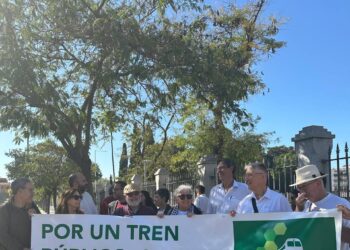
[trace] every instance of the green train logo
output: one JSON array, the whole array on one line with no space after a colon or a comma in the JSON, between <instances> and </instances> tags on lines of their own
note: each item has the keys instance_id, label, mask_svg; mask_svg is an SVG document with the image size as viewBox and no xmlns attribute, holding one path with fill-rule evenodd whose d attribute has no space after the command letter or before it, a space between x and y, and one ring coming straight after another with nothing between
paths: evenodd
<instances>
[{"instance_id":1,"label":"green train logo","mask_svg":"<svg viewBox=\"0 0 350 250\"><path fill-rule=\"evenodd\" d=\"M264 233L265 243L263 247L259 247L255 250L303 250L303 248L301 240L297 238L287 238L283 245L279 248L275 242L276 237L285 235L287 228L285 224L286 223L278 223L272 228L274 229L269 229Z\"/></svg>"}]
</instances>

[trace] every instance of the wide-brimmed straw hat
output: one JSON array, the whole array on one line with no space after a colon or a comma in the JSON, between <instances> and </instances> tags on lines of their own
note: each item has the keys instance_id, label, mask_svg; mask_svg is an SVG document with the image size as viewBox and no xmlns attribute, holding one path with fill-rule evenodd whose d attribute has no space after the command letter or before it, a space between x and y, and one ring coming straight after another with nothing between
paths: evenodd
<instances>
[{"instance_id":1,"label":"wide-brimmed straw hat","mask_svg":"<svg viewBox=\"0 0 350 250\"><path fill-rule=\"evenodd\" d=\"M123 192L125 193L123 194L128 194L134 192L140 192L141 190L140 186L136 184L132 183L133 184L129 184L125 186Z\"/></svg>"},{"instance_id":2,"label":"wide-brimmed straw hat","mask_svg":"<svg viewBox=\"0 0 350 250\"><path fill-rule=\"evenodd\" d=\"M295 183L289 186L296 186L305 183L322 178L326 177L327 175L328 174L322 175L321 175L316 165L306 165L306 166L296 169L295 174L296 172L296 183Z\"/></svg>"}]
</instances>

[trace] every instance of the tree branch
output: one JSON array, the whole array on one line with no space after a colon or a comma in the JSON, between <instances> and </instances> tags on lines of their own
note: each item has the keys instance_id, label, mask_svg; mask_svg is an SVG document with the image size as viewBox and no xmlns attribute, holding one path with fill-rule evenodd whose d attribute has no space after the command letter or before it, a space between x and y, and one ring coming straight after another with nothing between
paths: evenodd
<instances>
[{"instance_id":1,"label":"tree branch","mask_svg":"<svg viewBox=\"0 0 350 250\"><path fill-rule=\"evenodd\" d=\"M160 150L156 156L155 157L153 162L154 162L155 165L156 163L163 152L164 150L164 148L168 138L167 135L167 131L168 131L173 119L174 119L176 112L174 112L168 122L167 126L164 128L161 126L160 126L164 133L163 141L162 146Z\"/></svg>"}]
</instances>

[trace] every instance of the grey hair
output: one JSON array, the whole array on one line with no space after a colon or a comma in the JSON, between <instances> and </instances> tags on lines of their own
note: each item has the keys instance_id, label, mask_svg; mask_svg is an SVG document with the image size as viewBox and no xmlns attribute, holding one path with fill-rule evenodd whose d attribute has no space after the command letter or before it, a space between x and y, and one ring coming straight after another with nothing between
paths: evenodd
<instances>
[{"instance_id":1,"label":"grey hair","mask_svg":"<svg viewBox=\"0 0 350 250\"><path fill-rule=\"evenodd\" d=\"M192 188L192 186L187 184L183 184L179 186L174 190L174 195L176 198L179 194L180 196L181 191L185 190L189 190L190 195L191 194L193 193Z\"/></svg>"},{"instance_id":2,"label":"grey hair","mask_svg":"<svg viewBox=\"0 0 350 250\"><path fill-rule=\"evenodd\" d=\"M265 167L264 163L258 162L253 162L255 163L250 163L246 165L244 169L245 169L246 171L247 167L251 167L254 170L260 170L266 173L267 175L268 173L266 166Z\"/></svg>"}]
</instances>

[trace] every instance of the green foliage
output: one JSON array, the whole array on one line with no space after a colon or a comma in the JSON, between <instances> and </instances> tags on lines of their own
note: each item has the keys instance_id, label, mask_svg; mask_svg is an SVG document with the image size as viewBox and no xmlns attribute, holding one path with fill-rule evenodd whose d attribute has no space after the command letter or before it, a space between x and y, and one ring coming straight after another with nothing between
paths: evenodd
<instances>
[{"instance_id":1,"label":"green foliage","mask_svg":"<svg viewBox=\"0 0 350 250\"><path fill-rule=\"evenodd\" d=\"M98 129L105 131L117 130L132 123L131 119L138 116L146 110L151 110L151 118L157 120L162 108L174 99L162 80L170 77L163 73L167 68L158 60L169 37L163 38L162 22L165 10L170 6L174 10L194 8L197 1L131 1L127 2L111 1L79 1L65 0L54 2L49 0L37 1L20 1L2 0L0 4L0 28L2 32L0 39L0 105L1 129L14 129L20 132L26 130L32 136L46 137L51 135L61 142L69 157L75 162L91 182L91 163L89 155L90 144L97 139Z\"/></svg>"},{"instance_id":2,"label":"green foliage","mask_svg":"<svg viewBox=\"0 0 350 250\"><path fill-rule=\"evenodd\" d=\"M173 166L180 162L186 166L192 166L195 157L204 152L214 153L220 157L230 152L229 147L233 129L254 125L254 119L240 106L240 102L247 100L249 96L263 90L265 85L253 66L263 56L269 56L285 44L274 39L278 31L279 22L273 18L266 21L261 21L261 11L266 1L260 0L239 8L233 5L229 8L218 10L203 4L201 0L117 1L85 1L63 0L20 1L2 0L0 4L0 104L0 129L12 129L33 136L45 137L51 136L60 141L70 159L76 163L90 182L91 192L91 161L89 155L90 145L98 139L97 134L126 129L128 135L132 133L130 167L141 169L143 159L148 159L158 165L163 152L177 150ZM180 145L170 143L167 149L168 132L173 123L182 119L186 122L185 130L198 120L203 123L198 135L210 133L210 138L203 139L209 148L204 148L200 138L195 138L193 142L185 145L180 138ZM153 130L159 132L163 138L162 142L154 144ZM192 147L199 147L198 151L191 152Z\"/></svg>"},{"instance_id":3,"label":"green foliage","mask_svg":"<svg viewBox=\"0 0 350 250\"><path fill-rule=\"evenodd\" d=\"M131 136L131 146L130 159L130 163L129 167L130 169L141 165L142 163L142 152L141 154L142 147L142 133L137 124L135 123L134 125L133 132Z\"/></svg>"},{"instance_id":4,"label":"green foliage","mask_svg":"<svg viewBox=\"0 0 350 250\"><path fill-rule=\"evenodd\" d=\"M269 148L267 152L267 156L271 159L272 163L272 168L277 169L282 169L287 166L296 166L297 160L297 156L293 147L288 147L281 145L283 146L278 146Z\"/></svg>"},{"instance_id":5,"label":"green foliage","mask_svg":"<svg viewBox=\"0 0 350 250\"><path fill-rule=\"evenodd\" d=\"M190 22L184 20L176 25L185 27L186 33L181 34L183 44L182 57L182 67L173 68L178 82L186 82L181 89L183 95L187 97L185 103L182 107L188 116L197 117L198 113L185 110L198 110L207 112L206 116L211 116L214 123L213 129L217 132L215 154L221 157L225 154L223 147L226 135L225 124L232 124L232 129L239 129L243 127L254 126L254 120L248 112L240 106L240 102L247 100L250 95L255 94L263 90L265 86L258 72L254 70L254 66L261 57L275 53L277 49L282 47L284 43L276 40L274 37L278 32L279 21L272 17L267 21L261 21L261 13L266 1L254 1L241 8L239 8L233 4L225 9L215 10L210 6L206 6L203 11ZM191 108L194 99L196 108ZM172 31L176 32L175 26Z\"/></svg>"},{"instance_id":6,"label":"green foliage","mask_svg":"<svg viewBox=\"0 0 350 250\"><path fill-rule=\"evenodd\" d=\"M13 158L13 161L5 165L10 179L14 179L22 177L27 177L32 180L36 189L36 195L39 200L46 199L50 197L56 198L58 193L68 187L68 176L73 173L79 170L78 166L69 159L64 149L56 145L53 141L48 140L38 144L30 148L29 153L18 149L11 150L7 155L8 157Z\"/></svg>"},{"instance_id":7,"label":"green foliage","mask_svg":"<svg viewBox=\"0 0 350 250\"><path fill-rule=\"evenodd\" d=\"M126 143L123 143L122 152L119 163L119 177L122 178L127 174L128 166L128 162L127 147Z\"/></svg>"}]
</instances>

